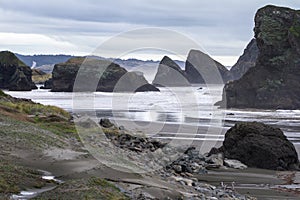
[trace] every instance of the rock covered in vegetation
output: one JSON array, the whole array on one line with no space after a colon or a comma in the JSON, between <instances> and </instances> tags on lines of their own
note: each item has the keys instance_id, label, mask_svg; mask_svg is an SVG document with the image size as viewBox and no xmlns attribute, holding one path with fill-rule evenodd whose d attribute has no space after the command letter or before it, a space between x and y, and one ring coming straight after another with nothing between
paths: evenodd
<instances>
[{"instance_id":1,"label":"rock covered in vegetation","mask_svg":"<svg viewBox=\"0 0 300 200\"><path fill-rule=\"evenodd\" d=\"M244 163L250 167L254 167L267 169L280 170L284 170L299 169L299 165L298 156L294 146L286 137L283 133L279 128L274 128L265 124L256 122L244 122L242 123L238 123L233 127L227 131L225 135L225 139L223 142L223 146L219 149L224 152L225 157L231 159L236 159Z\"/></svg>"},{"instance_id":2,"label":"rock covered in vegetation","mask_svg":"<svg viewBox=\"0 0 300 200\"><path fill-rule=\"evenodd\" d=\"M120 92L134 92L155 91L159 91L158 89L148 83L141 73L133 72L127 72L127 70L112 62L105 60L94 59L81 57L82 58L72 58L66 62L55 65L52 74L52 87L51 91L56 92L72 92L76 80L79 84L76 84L76 91L94 91L111 92L115 91ZM79 78L77 77L79 70L80 70L80 74ZM94 88L90 86L94 84ZM83 67L80 69L80 68L83 63Z\"/></svg>"},{"instance_id":3,"label":"rock covered in vegetation","mask_svg":"<svg viewBox=\"0 0 300 200\"><path fill-rule=\"evenodd\" d=\"M258 50L257 44L255 39L252 39L244 51L244 52L239 58L236 64L230 69L231 79L232 80L237 80L241 78L249 69L255 66L257 58L259 53L259 48Z\"/></svg>"},{"instance_id":4,"label":"rock covered in vegetation","mask_svg":"<svg viewBox=\"0 0 300 200\"><path fill-rule=\"evenodd\" d=\"M51 74L48 74L38 69L34 68L33 70L32 68L32 81L36 84L43 84L50 79L51 79Z\"/></svg>"},{"instance_id":5,"label":"rock covered in vegetation","mask_svg":"<svg viewBox=\"0 0 300 200\"><path fill-rule=\"evenodd\" d=\"M224 88L223 100L223 104L228 107L243 108L279 109L300 109L300 78L300 11L294 10L287 8L272 6L266 6L258 10L255 17L255 28L254 28L257 45L259 49L259 53L255 67L250 68L248 72L240 79L226 84Z\"/></svg>"},{"instance_id":6,"label":"rock covered in vegetation","mask_svg":"<svg viewBox=\"0 0 300 200\"><path fill-rule=\"evenodd\" d=\"M0 52L0 88L15 91L29 91L36 88L35 84L32 81L32 70L16 57L12 52L7 51L4 51Z\"/></svg>"}]
</instances>

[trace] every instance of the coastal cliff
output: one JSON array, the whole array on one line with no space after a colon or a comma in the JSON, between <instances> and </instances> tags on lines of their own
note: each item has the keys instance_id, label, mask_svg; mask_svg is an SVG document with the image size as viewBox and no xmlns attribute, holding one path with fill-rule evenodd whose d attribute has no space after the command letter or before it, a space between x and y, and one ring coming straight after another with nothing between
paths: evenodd
<instances>
[{"instance_id":1,"label":"coastal cliff","mask_svg":"<svg viewBox=\"0 0 300 200\"><path fill-rule=\"evenodd\" d=\"M259 53L259 48L258 50L257 44L255 39L252 39L249 43L245 49L243 53L239 58L236 64L232 66L231 70L230 68L231 80L237 80L241 78L249 69L255 66L257 58Z\"/></svg>"},{"instance_id":2,"label":"coastal cliff","mask_svg":"<svg viewBox=\"0 0 300 200\"><path fill-rule=\"evenodd\" d=\"M258 10L255 17L255 25L254 32L259 52L255 67L250 68L248 72L240 79L226 84L224 88L223 99L223 104L227 104L227 107L244 108L277 109L300 109L300 78L299 80L300 72L300 11L294 10L287 8L272 6L268 5Z\"/></svg>"},{"instance_id":3,"label":"coastal cliff","mask_svg":"<svg viewBox=\"0 0 300 200\"><path fill-rule=\"evenodd\" d=\"M13 91L29 91L36 88L35 84L32 81L32 70L16 57L12 52L7 51L4 51L0 52L0 88L3 89L7 89Z\"/></svg>"}]
</instances>

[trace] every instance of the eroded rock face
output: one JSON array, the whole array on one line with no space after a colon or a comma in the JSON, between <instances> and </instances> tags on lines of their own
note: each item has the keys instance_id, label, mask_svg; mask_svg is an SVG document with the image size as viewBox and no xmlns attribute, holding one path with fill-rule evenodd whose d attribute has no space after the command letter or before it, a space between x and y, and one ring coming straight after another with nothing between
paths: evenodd
<instances>
[{"instance_id":1,"label":"eroded rock face","mask_svg":"<svg viewBox=\"0 0 300 200\"><path fill-rule=\"evenodd\" d=\"M0 88L15 91L29 91L36 88L35 84L32 81L32 77L31 79L32 73L31 68L27 66L15 56L12 52L7 51L4 51L0 52Z\"/></svg>"},{"instance_id":2,"label":"eroded rock face","mask_svg":"<svg viewBox=\"0 0 300 200\"><path fill-rule=\"evenodd\" d=\"M104 60L93 59L81 57L82 58L73 58L64 63L56 64L54 67L52 74L52 87L51 91L56 92L88 91L94 91L111 92L115 91L120 92L153 91L159 91L158 89L148 83L142 74L140 74L137 72L127 72L127 70L112 62ZM80 69L80 74L79 78L76 76ZM78 81L75 85L75 80ZM76 86L74 89L74 85Z\"/></svg>"},{"instance_id":3,"label":"eroded rock face","mask_svg":"<svg viewBox=\"0 0 300 200\"><path fill-rule=\"evenodd\" d=\"M224 88L223 103L226 98L227 107L244 108L280 109L300 109L300 103L300 55L300 12L292 9L273 6L267 6L258 10L255 19L255 36L259 50L259 53L255 67L250 68L246 74L240 79L226 84Z\"/></svg>"},{"instance_id":4,"label":"eroded rock face","mask_svg":"<svg viewBox=\"0 0 300 200\"><path fill-rule=\"evenodd\" d=\"M159 86L168 87L189 86L190 84L187 79L184 71L171 59L168 56L164 56L160 63L159 64L158 70L156 74L155 78L152 83L153 84Z\"/></svg>"},{"instance_id":5,"label":"eroded rock face","mask_svg":"<svg viewBox=\"0 0 300 200\"><path fill-rule=\"evenodd\" d=\"M198 50L191 50L188 55L187 62L186 60L185 70L186 76L190 83L211 84L221 84L225 83L229 80L231 79L230 76L228 69L218 62L214 60L206 54Z\"/></svg>"},{"instance_id":6,"label":"eroded rock face","mask_svg":"<svg viewBox=\"0 0 300 200\"><path fill-rule=\"evenodd\" d=\"M191 50L188 55L185 65L185 70L182 70L173 60L166 56L162 60L159 65L157 73L153 82L154 85L172 87L189 86L192 84L223 84L229 80L231 80L231 76L228 69L218 62L213 59L208 55L198 50Z\"/></svg>"},{"instance_id":7,"label":"eroded rock face","mask_svg":"<svg viewBox=\"0 0 300 200\"><path fill-rule=\"evenodd\" d=\"M227 131L223 145L220 149L224 154L226 158L238 160L250 167L254 167L267 169L280 170L284 170L299 169L299 165L298 156L294 146L286 137L283 133L279 128L274 128L265 124L256 122L245 122L241 123L238 123L233 127Z\"/></svg>"},{"instance_id":8,"label":"eroded rock face","mask_svg":"<svg viewBox=\"0 0 300 200\"><path fill-rule=\"evenodd\" d=\"M231 79L233 80L237 80L241 78L249 69L255 66L257 58L259 53L259 48L258 50L257 44L255 39L252 39L244 51L243 55L241 55L236 64L230 69Z\"/></svg>"}]
</instances>

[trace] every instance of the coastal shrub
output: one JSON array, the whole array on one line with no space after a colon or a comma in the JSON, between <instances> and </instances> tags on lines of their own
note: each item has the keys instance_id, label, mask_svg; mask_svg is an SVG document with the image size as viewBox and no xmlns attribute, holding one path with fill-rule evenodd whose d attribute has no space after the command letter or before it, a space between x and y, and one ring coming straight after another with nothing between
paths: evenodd
<instances>
[{"instance_id":1,"label":"coastal shrub","mask_svg":"<svg viewBox=\"0 0 300 200\"><path fill-rule=\"evenodd\" d=\"M23 101L19 101L21 102L1 102L1 104L6 106L17 110L22 113L24 113L30 115L43 115L47 116L52 115L56 115L61 116L67 119L68 119L71 117L69 113L66 111L60 108L53 106L48 105L44 105L36 103Z\"/></svg>"},{"instance_id":2,"label":"coastal shrub","mask_svg":"<svg viewBox=\"0 0 300 200\"><path fill-rule=\"evenodd\" d=\"M116 185L113 185L113 184L109 182L104 179L99 178L95 177L91 177L88 182L89 182L89 185L92 186L100 186L104 188L109 187L110 187L114 188L118 190L119 189L114 186Z\"/></svg>"},{"instance_id":3,"label":"coastal shrub","mask_svg":"<svg viewBox=\"0 0 300 200\"><path fill-rule=\"evenodd\" d=\"M0 193L8 194L9 193L13 193L17 194L21 189L24 189L29 186L36 187L41 187L45 185L45 181L41 179L41 174L38 172L25 167L19 166L9 163L5 161L0 161Z\"/></svg>"},{"instance_id":4,"label":"coastal shrub","mask_svg":"<svg viewBox=\"0 0 300 200\"><path fill-rule=\"evenodd\" d=\"M97 199L120 200L129 200L129 198L123 193L113 184L105 180L100 178L93 177L86 179L79 179L65 182L57 187L53 190L44 193L33 199L36 200L49 199L55 196L59 196L59 199Z\"/></svg>"}]
</instances>

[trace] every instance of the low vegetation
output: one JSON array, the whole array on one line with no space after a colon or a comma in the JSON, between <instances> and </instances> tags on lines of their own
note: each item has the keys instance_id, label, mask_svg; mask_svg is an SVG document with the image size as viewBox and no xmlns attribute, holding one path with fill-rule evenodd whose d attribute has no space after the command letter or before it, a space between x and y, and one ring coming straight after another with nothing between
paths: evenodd
<instances>
[{"instance_id":1,"label":"low vegetation","mask_svg":"<svg viewBox=\"0 0 300 200\"><path fill-rule=\"evenodd\" d=\"M11 164L10 162L1 160L3 161L0 161L0 196L6 194L18 194L20 191L25 189L29 187L36 188L40 188L46 185L47 181L46 181L41 178L41 174L37 171L25 167L14 165L16 164Z\"/></svg>"},{"instance_id":2,"label":"low vegetation","mask_svg":"<svg viewBox=\"0 0 300 200\"><path fill-rule=\"evenodd\" d=\"M30 152L35 154L39 154L48 148L58 148L63 149L67 147L79 151L83 151L79 142L79 138L70 114L62 109L54 106L45 106L41 104L35 103L30 100L14 98L0 90L0 122L1 126L0 133L1 138L0 143L2 150L0 154L0 199L9 199L12 194L17 194L22 190L29 188L40 188L46 186L46 184L53 184L46 181L41 178L41 174L37 171L26 167L21 166L15 162L19 159L11 155L15 152ZM95 177L91 178L76 180L70 180L60 185L56 189L44 193L35 198L36 199L63 199L99 199L124 200L129 199L114 185L103 179Z\"/></svg>"},{"instance_id":3,"label":"low vegetation","mask_svg":"<svg viewBox=\"0 0 300 200\"><path fill-rule=\"evenodd\" d=\"M35 198L35 200L42 200L46 199L48 200L60 198L65 200L82 199L88 199L123 200L129 200L129 198L120 191L117 187L105 180L100 178L92 177L93 178L68 181L64 183L52 191L46 192Z\"/></svg>"}]
</instances>

